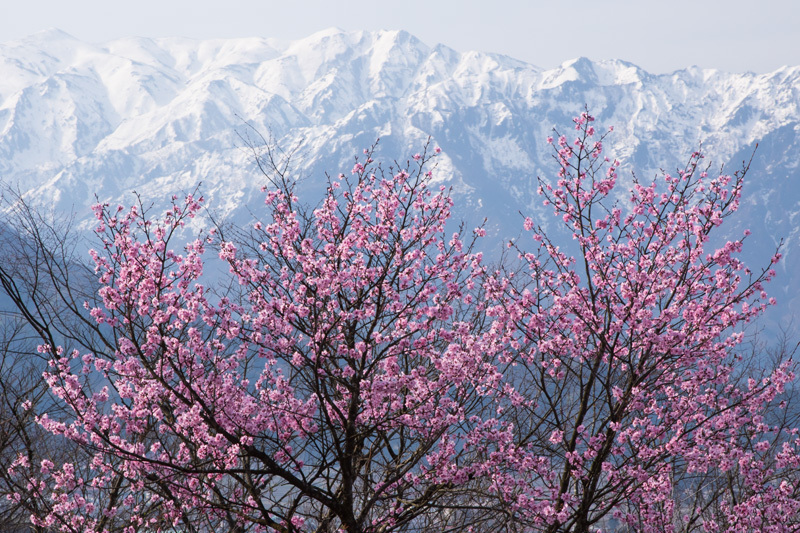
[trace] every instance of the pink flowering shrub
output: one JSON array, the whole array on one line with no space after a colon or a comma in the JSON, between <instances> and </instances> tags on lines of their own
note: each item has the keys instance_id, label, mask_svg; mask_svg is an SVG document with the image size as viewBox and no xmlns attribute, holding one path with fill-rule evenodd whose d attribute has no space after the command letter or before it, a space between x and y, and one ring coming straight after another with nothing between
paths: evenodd
<instances>
[{"instance_id":1,"label":"pink flowering shrub","mask_svg":"<svg viewBox=\"0 0 800 533\"><path fill-rule=\"evenodd\" d=\"M543 182L539 192L574 236L575 255L560 250L530 217L523 220L533 251L517 243L518 262L487 268L473 246L486 231L446 233L452 202L446 189L430 189L429 152L415 154L403 168L380 168L369 149L349 174L330 179L324 198L314 210L303 207L289 178L278 173L265 191L266 217L247 232L212 232L175 251L175 234L202 209L203 199L190 195L156 219L140 208L96 207L102 248L93 253L103 305L87 311L99 325L114 331L115 345L102 354L41 347L53 357L46 378L52 390L75 414L70 422L41 417L42 426L94 450L95 461L79 471L70 464L15 465L32 478L28 490L47 503L33 524L61 531L105 531L112 516L126 516L127 531L184 530L372 532L421 530L444 531L788 531L798 528L797 434L792 428L770 425L765 417L794 378L791 361L782 361L766 375L750 376L737 362L743 327L769 303L762 286L775 272L749 270L736 258L745 237L709 251L708 236L738 207L744 173L709 179L696 152L683 171L647 185L636 183L627 204L612 201L619 163L607 159L590 115L576 117L577 140L557 135L553 143L560 169L556 183ZM209 289L200 282L212 248L228 268L229 280Z\"/></svg>"}]
</instances>

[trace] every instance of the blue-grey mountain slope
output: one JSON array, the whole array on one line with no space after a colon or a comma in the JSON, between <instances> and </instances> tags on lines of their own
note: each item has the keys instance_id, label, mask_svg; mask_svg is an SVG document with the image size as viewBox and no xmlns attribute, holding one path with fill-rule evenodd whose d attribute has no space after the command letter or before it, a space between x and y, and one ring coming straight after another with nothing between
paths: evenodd
<instances>
[{"instance_id":1,"label":"blue-grey mountain slope","mask_svg":"<svg viewBox=\"0 0 800 533\"><path fill-rule=\"evenodd\" d=\"M317 190L326 172L337 173L352 168L353 156L380 137L379 153L386 157L407 157L420 150L428 138L443 150L434 176L454 187L458 217L473 223L489 216L490 235L497 241L520 234L520 210L545 223L549 217L536 195L537 176L549 177L555 172L545 140L555 126L568 131L572 118L587 104L602 126L615 126L606 149L645 180L659 169L674 170L701 144L709 159L733 172L760 144L751 168L742 215L727 231L737 235L744 226L754 230L747 247L749 258L768 258L781 236L786 240L782 274L769 290L782 301L782 313L800 312L800 172L797 155L800 151L800 67L787 67L768 74L736 74L693 68L657 76L623 61L594 62L580 57L548 71L504 56L428 46L406 32L347 32L331 29L291 43L268 39L195 40L130 38L90 45L55 29L0 45L0 179L22 190L32 202L64 212L75 210L87 229L91 225L89 207L96 198L129 204L134 189L158 205L174 192L192 190L198 182L216 213L241 221L259 208L263 182L244 139L270 135L285 151L297 147L292 168L307 190Z\"/></svg>"}]
</instances>

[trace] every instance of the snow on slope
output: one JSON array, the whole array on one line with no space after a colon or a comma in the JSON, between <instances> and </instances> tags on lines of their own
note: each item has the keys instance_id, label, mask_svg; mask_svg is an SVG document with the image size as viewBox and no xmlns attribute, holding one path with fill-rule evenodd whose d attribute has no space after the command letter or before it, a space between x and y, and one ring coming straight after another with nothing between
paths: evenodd
<instances>
[{"instance_id":1,"label":"snow on slope","mask_svg":"<svg viewBox=\"0 0 800 533\"><path fill-rule=\"evenodd\" d=\"M755 257L766 257L780 236L787 238L785 274L772 290L799 311L800 261L800 174L796 154L800 152L800 67L786 67L765 75L727 73L694 68L656 76L624 61L593 62L580 57L548 71L504 56L474 52L459 53L441 45L430 47L404 31L348 32L331 29L294 42L260 39L207 40L127 38L94 46L54 29L0 45L0 178L26 192L33 201L65 211L77 210L79 220L87 221L94 198L128 203L133 189L158 203L173 192L188 191L199 182L217 213L244 221L248 207L257 211L264 179L256 170L244 139L271 135L285 150L299 146L293 163L307 190L316 190L325 173L350 169L353 156L381 136L380 151L385 157L405 157L418 151L429 135L444 151L435 175L455 187L458 213L474 222L488 215L492 235L498 240L519 234L519 209L546 220L535 193L536 176L553 175L549 149L544 140L555 126L567 131L571 118L587 104L602 125L616 127L606 146L643 179L660 168L675 169L701 141L709 158L734 170L760 142L747 188L744 212L732 231L752 226L751 251Z\"/></svg>"}]
</instances>

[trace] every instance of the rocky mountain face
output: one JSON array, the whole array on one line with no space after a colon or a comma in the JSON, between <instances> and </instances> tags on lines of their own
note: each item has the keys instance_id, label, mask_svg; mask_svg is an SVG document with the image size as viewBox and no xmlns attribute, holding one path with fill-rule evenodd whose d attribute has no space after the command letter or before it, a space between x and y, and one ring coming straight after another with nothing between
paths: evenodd
<instances>
[{"instance_id":1,"label":"rocky mountain face","mask_svg":"<svg viewBox=\"0 0 800 533\"><path fill-rule=\"evenodd\" d=\"M130 204L132 190L159 206L173 193L192 190L199 182L214 212L242 224L260 209L265 178L256 169L252 148L259 150L264 136L285 152L293 151L291 168L305 192L318 196L326 174L350 170L354 156L380 138L378 153L382 159L405 158L421 150L428 139L443 150L434 177L453 187L458 217L473 225L488 216L491 243L519 235L523 211L546 225L551 217L536 195L537 177L551 178L556 171L546 139L556 127L568 134L572 118L587 106L602 127L615 126L605 143L607 153L623 161L622 176L650 179L659 169L674 170L701 144L708 159L732 172L755 152L738 218L724 230L738 237L749 226L746 256L754 266L765 264L781 237L785 242L781 274L769 289L781 302L777 317L800 313L800 67L786 67L768 74L736 74L693 68L656 76L624 61L571 60L549 71L501 55L455 51L443 46L430 47L406 32L347 32L331 29L291 43L268 39L195 40L129 38L101 44L84 43L54 29L0 45L0 180L24 193L31 202L63 214L74 212L81 228L92 227L90 205L97 199Z\"/></svg>"}]
</instances>

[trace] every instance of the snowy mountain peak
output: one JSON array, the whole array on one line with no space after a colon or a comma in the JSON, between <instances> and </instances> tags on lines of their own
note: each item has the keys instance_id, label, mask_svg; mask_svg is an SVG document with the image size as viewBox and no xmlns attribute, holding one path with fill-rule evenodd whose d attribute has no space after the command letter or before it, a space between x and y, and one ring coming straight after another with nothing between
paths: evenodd
<instances>
[{"instance_id":1,"label":"snowy mountain peak","mask_svg":"<svg viewBox=\"0 0 800 533\"><path fill-rule=\"evenodd\" d=\"M679 165L702 142L710 160L735 166L760 143L753 166L747 207L754 236L761 227L765 250L775 234L787 237L787 258L799 257L800 170L795 155L800 149L800 67L785 67L767 75L735 74L694 67L659 76L621 60L594 62L582 56L546 70L506 56L431 46L404 31L347 31L331 28L291 42L265 38L196 40L179 38L124 38L100 44L86 43L55 29L0 45L0 176L42 204L86 214L94 196L127 203L131 189L156 198L175 191L192 189L200 181L213 207L222 215L245 218L248 204L257 209L263 179L254 170L247 139L272 136L281 148L299 147L293 167L310 190L325 174L352 166L352 156L381 136L380 151L388 157L403 157L416 152L429 137L443 149L436 177L453 185L462 213L479 219L488 215L494 236L517 235L518 211L543 214L534 191L537 175L548 176L553 168L546 139L554 126L565 131L586 103L602 125L616 127L605 146L641 177ZM800 279L800 258L787 267Z\"/></svg>"}]
</instances>

